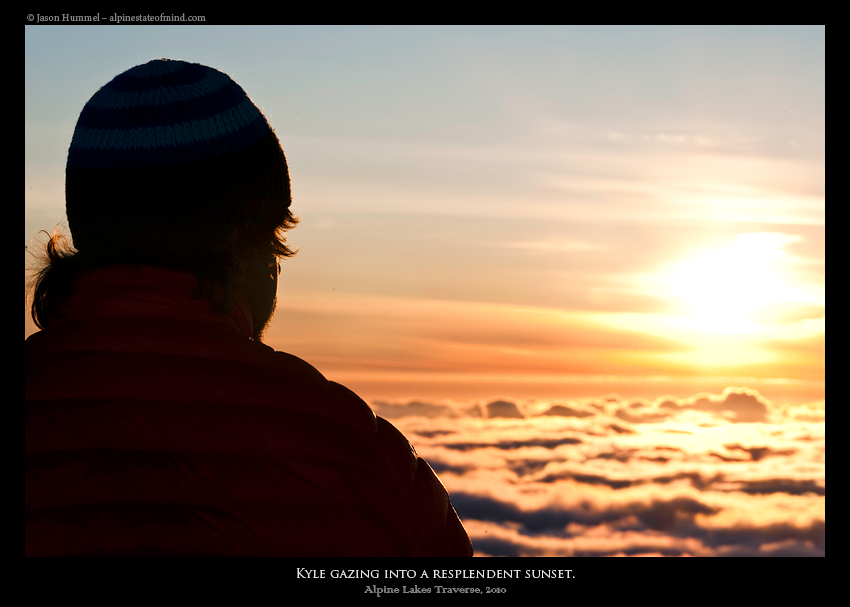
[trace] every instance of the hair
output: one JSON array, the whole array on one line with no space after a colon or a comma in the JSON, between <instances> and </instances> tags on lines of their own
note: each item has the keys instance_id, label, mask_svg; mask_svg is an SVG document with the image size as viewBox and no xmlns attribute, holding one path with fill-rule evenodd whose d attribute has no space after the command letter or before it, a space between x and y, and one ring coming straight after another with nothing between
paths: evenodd
<instances>
[{"instance_id":1,"label":"hair","mask_svg":"<svg viewBox=\"0 0 850 607\"><path fill-rule=\"evenodd\" d=\"M216 310L223 313L229 312L234 304L237 286L232 279L238 268L237 255L254 252L272 255L277 258L288 258L298 253L286 244L284 233L295 227L299 221L287 208L283 221L277 226L249 226L234 233L229 246L223 250L178 255L162 253L129 253L115 249L93 253L77 251L58 226L51 235L43 231L48 237L48 241L33 252L34 262L26 288L31 295L31 316L39 330L50 326L51 318L62 318L61 304L73 294L75 280L85 271L120 265L150 265L191 272L197 280L197 287L191 295L196 299L204 297L210 300Z\"/></svg>"}]
</instances>

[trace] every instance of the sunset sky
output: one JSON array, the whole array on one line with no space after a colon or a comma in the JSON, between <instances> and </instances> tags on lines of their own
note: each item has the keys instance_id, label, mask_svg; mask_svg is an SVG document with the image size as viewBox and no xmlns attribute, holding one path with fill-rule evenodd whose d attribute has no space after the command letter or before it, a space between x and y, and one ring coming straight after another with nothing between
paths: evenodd
<instances>
[{"instance_id":1,"label":"sunset sky","mask_svg":"<svg viewBox=\"0 0 850 607\"><path fill-rule=\"evenodd\" d=\"M736 496L761 496L765 529L790 505L760 491L778 477L772 463L784 457L800 474L781 477L816 490L784 493L818 538L817 513L823 504L821 450L825 392L825 30L824 26L752 27L121 27L27 26L25 52L25 244L64 221L64 163L76 119L89 96L120 72L159 56L202 63L226 72L244 88L276 129L290 165L294 213L302 219L288 240L300 253L283 264L277 311L265 342L309 361L327 377L345 384L409 432L419 431L437 471L470 512L482 509L485 487L514 474L513 492L528 478L544 484L583 482L565 461L600 457L592 475L582 470L593 504L619 503L625 527L603 516L595 522L566 517L575 534L552 536L524 552L515 526L490 529L502 541L492 553L573 553L593 541L562 543L601 525L623 537L643 515L613 493L630 490L639 502L651 487L671 488L670 465L694 494L688 521L707 516L712 530L749 511ZM551 436L609 436L630 442L621 458L598 455L611 447L600 438L532 448L521 460L550 462L519 472L498 441ZM813 426L783 426L781 441L736 422L776 420ZM520 413L485 428L486 404L501 399ZM817 554L817 539L792 535L765 539L780 551L791 544ZM676 551L715 551L706 534L674 541ZM647 449L662 436L668 441L664 475ZM556 404L587 415L564 414L515 429ZM741 418L738 397L765 404L754 419ZM526 495L503 507L528 513L544 507ZM488 444L470 477L474 449L445 444ZM746 459L750 470L739 478L722 466ZM643 537L645 552L661 551L670 542ZM646 421L690 426L654 426L652 438L638 431ZM628 486L615 466L632 459ZM478 535L492 517L471 517ZM722 437L708 435L716 424L731 429ZM430 444L455 432L454 443ZM27 317L25 336L36 329Z\"/></svg>"},{"instance_id":2,"label":"sunset sky","mask_svg":"<svg viewBox=\"0 0 850 607\"><path fill-rule=\"evenodd\" d=\"M93 27L35 27L26 28L26 189L25 242L63 220L64 159L78 113L90 95L122 70L161 56L209 64L232 75L264 111L279 135L291 167L295 212L303 221L289 239L301 254L284 264L277 317L267 336L268 344L295 354L368 396L467 396L593 393L610 391L674 393L744 382L778 398L822 397L824 373L825 36L823 27L475 27L469 28Z\"/></svg>"}]
</instances>

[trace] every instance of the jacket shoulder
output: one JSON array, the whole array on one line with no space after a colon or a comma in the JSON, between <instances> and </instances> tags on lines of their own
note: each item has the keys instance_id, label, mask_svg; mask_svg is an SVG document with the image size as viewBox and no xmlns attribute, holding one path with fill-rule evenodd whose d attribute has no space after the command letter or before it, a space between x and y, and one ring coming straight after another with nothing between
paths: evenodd
<instances>
[{"instance_id":1,"label":"jacket shoulder","mask_svg":"<svg viewBox=\"0 0 850 607\"><path fill-rule=\"evenodd\" d=\"M141 330L135 351L102 350L99 342L60 341L49 331L26 343L26 484L28 553L90 553L95 549L116 553L143 545L170 553L327 555L331 554L470 555L472 549L441 482L401 432L389 422L375 416L368 404L349 388L325 378L316 368L298 357L252 342L234 354L228 343L213 350L150 352Z\"/></svg>"}]
</instances>

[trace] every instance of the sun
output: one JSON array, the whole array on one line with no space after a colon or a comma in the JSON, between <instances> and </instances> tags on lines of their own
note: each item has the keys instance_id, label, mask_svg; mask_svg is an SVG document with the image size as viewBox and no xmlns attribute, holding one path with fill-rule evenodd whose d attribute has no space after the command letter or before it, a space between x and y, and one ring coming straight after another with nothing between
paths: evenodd
<instances>
[{"instance_id":1,"label":"sun","mask_svg":"<svg viewBox=\"0 0 850 607\"><path fill-rule=\"evenodd\" d=\"M775 305L800 300L800 294L788 283L787 272L790 257L783 247L801 238L780 233L739 233L729 246L701 251L691 256L673 263L666 274L667 291L669 295L680 300L688 309L687 319L689 327L713 333L739 333L759 330L759 311Z\"/></svg>"}]
</instances>

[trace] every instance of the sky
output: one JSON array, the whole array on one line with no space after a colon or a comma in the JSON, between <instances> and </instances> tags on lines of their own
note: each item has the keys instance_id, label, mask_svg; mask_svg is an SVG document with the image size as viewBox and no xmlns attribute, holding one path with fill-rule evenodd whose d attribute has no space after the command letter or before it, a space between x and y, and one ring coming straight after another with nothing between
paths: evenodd
<instances>
[{"instance_id":1,"label":"sky","mask_svg":"<svg viewBox=\"0 0 850 607\"><path fill-rule=\"evenodd\" d=\"M228 73L265 113L281 141L290 167L294 214L302 219L287 241L300 252L283 263L276 312L265 343L307 360L330 379L346 384L407 433L444 480L483 554L766 554L823 552L825 397L825 30L824 26L638 27L201 27L113 26L26 26L25 39L25 245L37 246L39 230L53 231L64 219L64 164L75 122L88 97L119 73L160 56L202 63ZM25 337L36 330L25 314Z\"/></svg>"}]
</instances>

